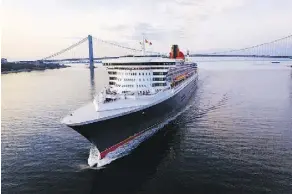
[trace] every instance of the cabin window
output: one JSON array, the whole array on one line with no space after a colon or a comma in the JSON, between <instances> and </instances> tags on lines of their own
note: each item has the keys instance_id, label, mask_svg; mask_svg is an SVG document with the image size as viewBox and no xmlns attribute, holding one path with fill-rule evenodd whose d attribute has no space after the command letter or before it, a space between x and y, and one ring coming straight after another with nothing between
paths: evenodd
<instances>
[{"instance_id":1,"label":"cabin window","mask_svg":"<svg viewBox=\"0 0 292 194\"><path fill-rule=\"evenodd\" d=\"M154 79L153 77L153 81L165 81L167 79L165 77L161 78L159 78L155 77Z\"/></svg>"},{"instance_id":2,"label":"cabin window","mask_svg":"<svg viewBox=\"0 0 292 194\"><path fill-rule=\"evenodd\" d=\"M166 72L153 72L153 75L166 75L168 73Z\"/></svg>"},{"instance_id":3,"label":"cabin window","mask_svg":"<svg viewBox=\"0 0 292 194\"><path fill-rule=\"evenodd\" d=\"M152 87L165 86L166 86L166 83L154 83L153 82Z\"/></svg>"}]
</instances>

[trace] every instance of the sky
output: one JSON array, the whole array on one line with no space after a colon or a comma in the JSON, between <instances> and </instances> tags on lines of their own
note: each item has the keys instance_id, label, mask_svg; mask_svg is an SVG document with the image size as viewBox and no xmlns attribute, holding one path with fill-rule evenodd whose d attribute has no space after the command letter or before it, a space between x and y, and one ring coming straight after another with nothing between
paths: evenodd
<instances>
[{"instance_id":1,"label":"sky","mask_svg":"<svg viewBox=\"0 0 292 194\"><path fill-rule=\"evenodd\" d=\"M146 38L152 42L152 46L146 48L153 51L168 52L172 44L178 44L181 50L189 50L193 53L203 52L220 51L236 48L241 48L277 39L292 34L292 0L286 0L122 0L45 0L2 0L1 11L1 56L11 60L30 59L37 59L45 57L78 41L89 34L100 39L117 42L123 45L139 48L139 42L144 34ZM74 56L86 54L88 49L86 44L80 49L75 51ZM96 51L110 53L111 49L101 49L103 44L95 43Z\"/></svg>"}]
</instances>

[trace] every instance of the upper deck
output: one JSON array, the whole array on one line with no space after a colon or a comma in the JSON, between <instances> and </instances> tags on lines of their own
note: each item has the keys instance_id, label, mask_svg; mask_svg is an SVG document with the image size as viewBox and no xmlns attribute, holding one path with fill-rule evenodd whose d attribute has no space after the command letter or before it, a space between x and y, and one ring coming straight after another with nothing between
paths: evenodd
<instances>
[{"instance_id":1,"label":"upper deck","mask_svg":"<svg viewBox=\"0 0 292 194\"><path fill-rule=\"evenodd\" d=\"M132 57L120 57L120 58L104 60L103 63L104 66L113 66L117 65L119 66L146 65L173 65L176 63L181 63L184 61L181 59L172 59L164 57L159 57L141 56L134 56Z\"/></svg>"}]
</instances>

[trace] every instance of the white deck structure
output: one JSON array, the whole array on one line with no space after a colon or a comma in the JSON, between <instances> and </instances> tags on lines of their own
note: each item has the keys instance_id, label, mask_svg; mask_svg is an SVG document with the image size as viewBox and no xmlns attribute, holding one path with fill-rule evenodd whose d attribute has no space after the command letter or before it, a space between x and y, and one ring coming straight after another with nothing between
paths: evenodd
<instances>
[{"instance_id":1,"label":"white deck structure","mask_svg":"<svg viewBox=\"0 0 292 194\"><path fill-rule=\"evenodd\" d=\"M138 56L140 57L125 57L103 61L103 65L107 67L109 76L109 87L99 93L93 101L71 113L62 120L62 122L69 126L76 126L100 121L116 117L141 110L159 103L171 97L177 93L192 81L198 75L194 74L190 74L187 78L187 76L176 86L172 85L173 81L172 77L184 75L191 71L187 71L186 67L192 67L193 63L186 62L181 59L173 59L157 57Z\"/></svg>"}]
</instances>

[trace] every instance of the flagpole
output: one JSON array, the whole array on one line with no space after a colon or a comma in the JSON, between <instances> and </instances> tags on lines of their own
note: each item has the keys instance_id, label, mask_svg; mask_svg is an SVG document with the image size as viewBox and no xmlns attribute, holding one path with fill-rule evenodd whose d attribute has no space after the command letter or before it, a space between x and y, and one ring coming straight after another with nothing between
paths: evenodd
<instances>
[{"instance_id":1,"label":"flagpole","mask_svg":"<svg viewBox=\"0 0 292 194\"><path fill-rule=\"evenodd\" d=\"M145 41L144 32L142 35L143 39L142 44L142 55L145 55Z\"/></svg>"}]
</instances>

